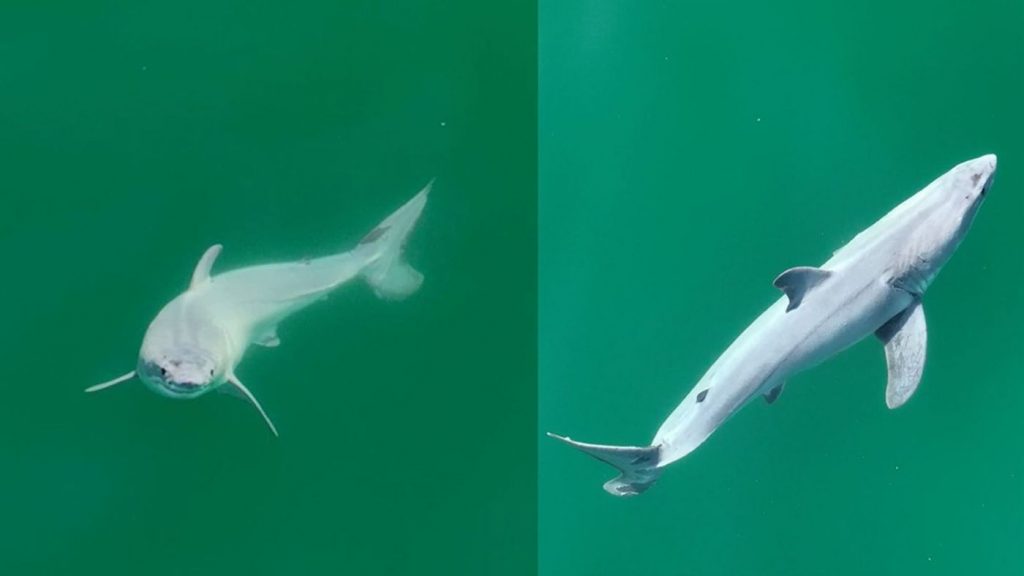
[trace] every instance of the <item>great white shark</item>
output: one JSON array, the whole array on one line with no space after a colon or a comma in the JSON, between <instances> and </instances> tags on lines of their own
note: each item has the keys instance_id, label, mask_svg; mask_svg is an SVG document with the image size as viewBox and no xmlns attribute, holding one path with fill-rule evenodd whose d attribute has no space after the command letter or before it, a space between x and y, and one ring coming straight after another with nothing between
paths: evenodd
<instances>
[{"instance_id":1,"label":"great white shark","mask_svg":"<svg viewBox=\"0 0 1024 576\"><path fill-rule=\"evenodd\" d=\"M143 338L136 369L117 378L88 388L86 392L95 392L138 377L153 391L171 398L192 399L214 390L226 391L249 401L260 413L273 433L277 436L277 429L258 401L237 376L236 369L251 343L272 348L278 345L277 327L281 321L322 298L349 280L361 276L380 298L404 299L420 287L424 277L404 260L403 247L426 202L431 183L362 238L356 247L349 251L315 259L247 267L212 275L211 269L222 248L219 244L211 246L202 256L194 270L188 289L164 306L149 326Z\"/></svg>"},{"instance_id":2,"label":"great white shark","mask_svg":"<svg viewBox=\"0 0 1024 576\"><path fill-rule=\"evenodd\" d=\"M617 468L622 473L603 485L606 491L619 497L639 494L654 484L665 467L692 452L745 403L759 396L774 403L790 376L816 365L874 333L884 344L888 370L886 402L891 409L903 405L917 389L925 363L927 332L921 297L964 238L993 181L997 160L995 155L987 155L959 164L902 203L851 240L820 267L797 267L784 271L773 283L785 294L738 336L665 420L648 446L611 446L585 443L549 433L549 435Z\"/></svg>"}]
</instances>

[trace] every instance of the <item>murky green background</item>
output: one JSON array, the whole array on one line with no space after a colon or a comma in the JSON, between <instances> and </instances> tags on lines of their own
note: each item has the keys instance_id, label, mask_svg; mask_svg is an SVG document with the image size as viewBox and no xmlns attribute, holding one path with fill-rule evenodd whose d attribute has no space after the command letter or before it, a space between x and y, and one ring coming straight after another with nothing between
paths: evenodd
<instances>
[{"instance_id":1,"label":"murky green background","mask_svg":"<svg viewBox=\"0 0 1024 576\"><path fill-rule=\"evenodd\" d=\"M543 576L620 575L1020 574L1024 566L1024 392L1022 274L1024 44L1024 4L1013 2L868 2L542 2L540 13L540 428L602 443L645 444L677 402L740 331L779 295L770 283L781 270L797 265L815 265L906 197L958 162L991 151L1001 156L997 182L965 242L925 297L930 352L921 388L905 408L891 412L884 406L885 362L881 345L869 340L816 369L793 378L776 404L750 404L693 454L669 468L654 489L632 500L614 499L600 489L614 470L549 439L540 438L540 565Z\"/></svg>"},{"instance_id":2,"label":"murky green background","mask_svg":"<svg viewBox=\"0 0 1024 576\"><path fill-rule=\"evenodd\" d=\"M0 429L0 574L279 574L527 574L535 569L536 8L526 3L408 2L4 2L0 7L0 253L3 260ZM216 269L324 254L347 248L433 177L438 181L409 247L410 259L427 277L421 293L402 303L380 302L358 282L282 325L280 349L253 349L238 371L275 420L282 437L274 439L250 405L219 393L190 402L171 402L133 383L90 397L83 388L131 369L144 329L163 304L184 288L202 251L216 241L226 246Z\"/></svg>"}]
</instances>

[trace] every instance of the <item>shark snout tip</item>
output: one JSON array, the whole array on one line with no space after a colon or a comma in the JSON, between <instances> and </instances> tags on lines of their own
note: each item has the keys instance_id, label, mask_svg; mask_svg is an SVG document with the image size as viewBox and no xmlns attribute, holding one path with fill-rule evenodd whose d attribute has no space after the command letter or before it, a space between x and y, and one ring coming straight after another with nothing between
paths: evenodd
<instances>
[{"instance_id":1,"label":"shark snout tip","mask_svg":"<svg viewBox=\"0 0 1024 576\"><path fill-rule=\"evenodd\" d=\"M995 171L997 164L997 154L989 153L964 162L961 166L968 167L971 171L980 173L993 172Z\"/></svg>"},{"instance_id":2,"label":"shark snout tip","mask_svg":"<svg viewBox=\"0 0 1024 576\"><path fill-rule=\"evenodd\" d=\"M969 184L974 187L979 187L982 197L986 193L991 186L996 171L997 163L997 155L989 153L967 161L958 166L960 173L969 176L970 180Z\"/></svg>"}]
</instances>

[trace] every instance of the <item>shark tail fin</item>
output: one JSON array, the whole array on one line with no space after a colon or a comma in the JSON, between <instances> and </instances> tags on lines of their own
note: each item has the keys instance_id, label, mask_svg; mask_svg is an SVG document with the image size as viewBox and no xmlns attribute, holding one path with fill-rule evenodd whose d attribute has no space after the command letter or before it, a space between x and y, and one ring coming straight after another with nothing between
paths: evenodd
<instances>
[{"instance_id":1,"label":"shark tail fin","mask_svg":"<svg viewBox=\"0 0 1024 576\"><path fill-rule=\"evenodd\" d=\"M659 446L638 447L601 445L578 442L566 437L548 433L550 437L557 439L617 468L621 474L605 483L603 487L610 494L621 497L638 495L654 484L660 475L661 469L657 467L659 459Z\"/></svg>"},{"instance_id":2,"label":"shark tail fin","mask_svg":"<svg viewBox=\"0 0 1024 576\"><path fill-rule=\"evenodd\" d=\"M369 283L378 297L386 299L403 299L418 290L423 280L423 275L408 264L403 257L403 248L409 234L419 217L427 200L433 179L420 192L371 231L360 242L360 247L374 252L373 260L361 272L362 277Z\"/></svg>"}]
</instances>

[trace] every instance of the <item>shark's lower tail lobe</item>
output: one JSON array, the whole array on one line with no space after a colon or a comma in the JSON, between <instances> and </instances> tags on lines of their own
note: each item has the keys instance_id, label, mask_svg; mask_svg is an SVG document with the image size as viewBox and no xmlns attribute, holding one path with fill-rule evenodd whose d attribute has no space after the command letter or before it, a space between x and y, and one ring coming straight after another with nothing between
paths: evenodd
<instances>
[{"instance_id":1,"label":"shark's lower tail lobe","mask_svg":"<svg viewBox=\"0 0 1024 576\"><path fill-rule=\"evenodd\" d=\"M372 260L361 272L361 276L369 283L378 297L389 299L403 299L418 290L423 280L423 275L408 264L404 259L403 250L407 237L421 214L432 185L432 181L425 188L366 235L360 242L359 248L373 253Z\"/></svg>"},{"instance_id":2,"label":"shark's lower tail lobe","mask_svg":"<svg viewBox=\"0 0 1024 576\"><path fill-rule=\"evenodd\" d=\"M643 492L655 483L662 471L657 466L659 459L659 446L638 447L601 445L578 442L566 437L548 433L550 437L557 439L617 468L621 474L605 483L603 487L610 494L621 497L634 496Z\"/></svg>"}]
</instances>

